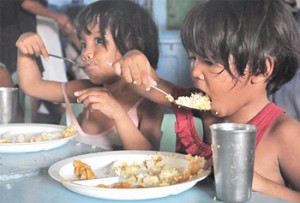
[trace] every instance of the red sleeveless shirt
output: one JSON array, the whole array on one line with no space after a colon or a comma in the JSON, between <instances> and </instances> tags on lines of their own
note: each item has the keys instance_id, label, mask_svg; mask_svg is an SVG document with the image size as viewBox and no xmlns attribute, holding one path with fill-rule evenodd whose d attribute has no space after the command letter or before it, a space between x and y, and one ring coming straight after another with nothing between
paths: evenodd
<instances>
[{"instance_id":1,"label":"red sleeveless shirt","mask_svg":"<svg viewBox=\"0 0 300 203\"><path fill-rule=\"evenodd\" d=\"M275 120L282 114L286 112L281 108L277 106L273 103L268 103L258 114L249 121L246 123L256 125L258 126L257 130L256 139L256 146L258 145L261 139L266 132L270 127Z\"/></svg>"}]
</instances>

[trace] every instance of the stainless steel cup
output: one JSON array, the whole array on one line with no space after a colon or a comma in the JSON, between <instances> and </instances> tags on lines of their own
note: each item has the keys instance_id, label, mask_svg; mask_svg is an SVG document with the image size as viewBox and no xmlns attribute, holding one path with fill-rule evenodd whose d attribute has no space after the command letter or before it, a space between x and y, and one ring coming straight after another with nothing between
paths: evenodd
<instances>
[{"instance_id":1,"label":"stainless steel cup","mask_svg":"<svg viewBox=\"0 0 300 203\"><path fill-rule=\"evenodd\" d=\"M0 124L3 124L12 123L16 121L17 110L18 94L18 88L14 88L0 87Z\"/></svg>"},{"instance_id":2,"label":"stainless steel cup","mask_svg":"<svg viewBox=\"0 0 300 203\"><path fill-rule=\"evenodd\" d=\"M254 163L256 133L257 129L256 125L231 123L212 124L210 127L212 138L213 161L216 195L216 199L226 202L243 202L247 201L251 198Z\"/></svg>"}]
</instances>

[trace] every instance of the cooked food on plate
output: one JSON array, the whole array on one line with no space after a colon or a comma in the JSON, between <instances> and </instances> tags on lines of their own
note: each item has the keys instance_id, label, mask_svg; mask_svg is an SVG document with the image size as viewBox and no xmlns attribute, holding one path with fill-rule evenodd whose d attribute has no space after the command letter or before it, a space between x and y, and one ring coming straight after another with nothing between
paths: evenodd
<instances>
[{"instance_id":1,"label":"cooked food on plate","mask_svg":"<svg viewBox=\"0 0 300 203\"><path fill-rule=\"evenodd\" d=\"M206 160L202 157L187 155L181 160L186 162L186 167L177 167L174 162L170 162L167 160L174 157L169 156L164 156L159 153L155 155L149 155L149 159L142 161L137 162L133 161L116 161L114 165L110 169L114 174L120 178L120 181L112 184L100 184L96 187L107 188L139 188L150 187L167 186L180 183L187 181L196 176L200 174L204 171L203 166ZM77 159L74 163L75 170L75 175L81 180L85 179L86 180L95 179L97 178L91 167Z\"/></svg>"},{"instance_id":2,"label":"cooked food on plate","mask_svg":"<svg viewBox=\"0 0 300 203\"><path fill-rule=\"evenodd\" d=\"M70 126L68 127L62 131L49 132L45 131L33 135L29 135L21 132L12 132L15 130L12 130L1 135L0 143L26 143L39 142L55 140L65 138L71 137L76 135L77 134L76 127L74 126Z\"/></svg>"},{"instance_id":3,"label":"cooked food on plate","mask_svg":"<svg viewBox=\"0 0 300 203\"><path fill-rule=\"evenodd\" d=\"M74 173L79 179L80 180L88 180L97 178L92 170L90 166L85 163L84 163L79 160L74 161L74 165L73 163L75 170L74 168Z\"/></svg>"},{"instance_id":4,"label":"cooked food on plate","mask_svg":"<svg viewBox=\"0 0 300 203\"><path fill-rule=\"evenodd\" d=\"M211 108L211 101L209 96L200 92L201 93L192 93L191 96L181 96L177 99L174 101L177 105L186 107L201 110L210 110Z\"/></svg>"}]
</instances>

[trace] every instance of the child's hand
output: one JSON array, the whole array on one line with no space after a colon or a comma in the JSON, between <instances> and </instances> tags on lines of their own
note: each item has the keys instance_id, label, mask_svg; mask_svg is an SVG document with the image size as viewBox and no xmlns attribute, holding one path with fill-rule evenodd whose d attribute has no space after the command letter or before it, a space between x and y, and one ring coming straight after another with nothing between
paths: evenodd
<instances>
[{"instance_id":1,"label":"child's hand","mask_svg":"<svg viewBox=\"0 0 300 203\"><path fill-rule=\"evenodd\" d=\"M89 88L80 91L76 91L74 94L78 97L77 100L78 103L83 103L84 107L88 107L92 110L96 110L100 111L108 117L112 119L116 119L116 116L120 115L120 112L124 112L123 108L109 92L109 91L104 88Z\"/></svg>"},{"instance_id":2,"label":"child's hand","mask_svg":"<svg viewBox=\"0 0 300 203\"><path fill-rule=\"evenodd\" d=\"M125 79L128 83L132 83L138 86L141 85L146 89L149 90L150 88L150 84L155 83L156 83L153 79L157 78L157 77L154 70L151 66L148 60L145 55L141 52L137 50L134 50L127 52L122 58L115 62L112 65L115 70L115 73L125 78Z\"/></svg>"},{"instance_id":3,"label":"child's hand","mask_svg":"<svg viewBox=\"0 0 300 203\"><path fill-rule=\"evenodd\" d=\"M16 43L19 53L21 53L27 55L34 55L37 57L41 55L47 60L48 58L48 52L42 39L39 34L33 33L28 33L30 32L26 33L25 33L20 36Z\"/></svg>"}]
</instances>

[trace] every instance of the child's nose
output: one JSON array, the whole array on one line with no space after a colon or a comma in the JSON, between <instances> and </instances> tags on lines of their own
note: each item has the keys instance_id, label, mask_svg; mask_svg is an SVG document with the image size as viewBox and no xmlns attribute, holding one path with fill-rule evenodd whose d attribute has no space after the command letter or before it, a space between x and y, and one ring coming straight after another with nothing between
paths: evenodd
<instances>
[{"instance_id":1,"label":"child's nose","mask_svg":"<svg viewBox=\"0 0 300 203\"><path fill-rule=\"evenodd\" d=\"M82 52L82 57L84 61L87 61L93 58L94 54L93 50L89 48L85 48Z\"/></svg>"},{"instance_id":2,"label":"child's nose","mask_svg":"<svg viewBox=\"0 0 300 203\"><path fill-rule=\"evenodd\" d=\"M194 78L198 80L203 80L204 78L203 72L200 66L196 66L196 63L191 63L190 68L190 72L191 78Z\"/></svg>"}]
</instances>

